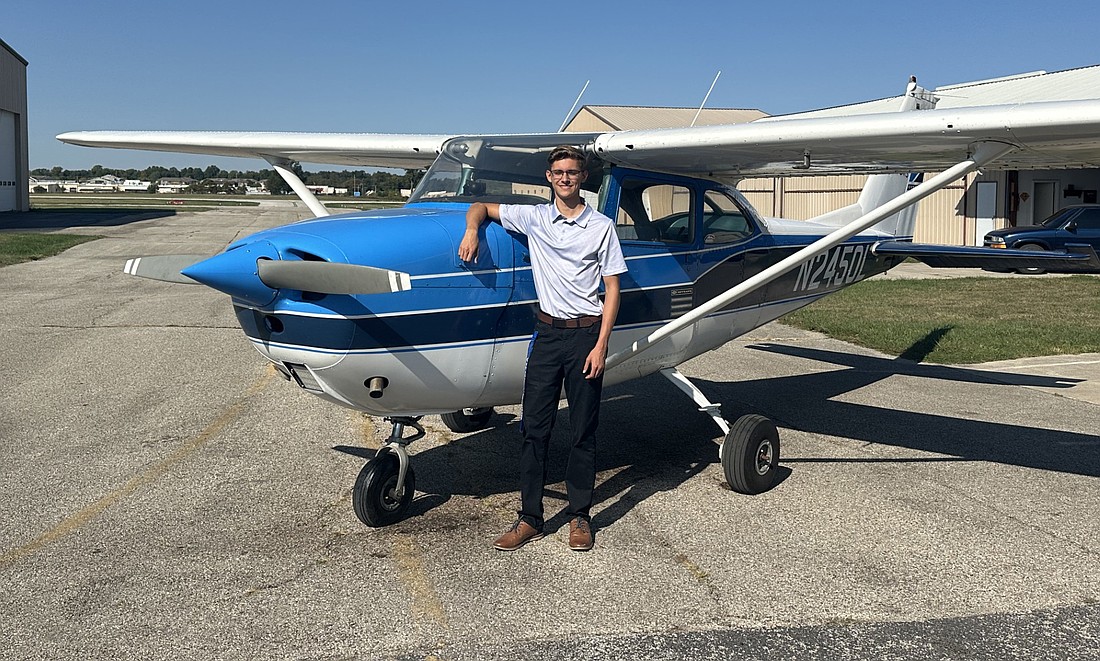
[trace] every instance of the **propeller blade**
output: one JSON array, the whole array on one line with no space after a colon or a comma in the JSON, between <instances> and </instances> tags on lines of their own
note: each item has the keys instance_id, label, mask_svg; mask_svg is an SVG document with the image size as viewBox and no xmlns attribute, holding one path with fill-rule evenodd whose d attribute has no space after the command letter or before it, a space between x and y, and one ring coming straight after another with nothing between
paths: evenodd
<instances>
[{"instance_id":1,"label":"propeller blade","mask_svg":"<svg viewBox=\"0 0 1100 661\"><path fill-rule=\"evenodd\" d=\"M210 255L160 255L158 256L147 256L129 259L124 266L124 273L130 275L168 282L188 284L199 284L198 282L180 273L180 271L198 262L207 259Z\"/></svg>"},{"instance_id":2,"label":"propeller blade","mask_svg":"<svg viewBox=\"0 0 1100 661\"><path fill-rule=\"evenodd\" d=\"M329 294L367 294L397 292L411 289L410 277L407 273L366 266L318 261L294 261L259 259L257 265L259 278L266 285L274 289L290 289Z\"/></svg>"}]
</instances>

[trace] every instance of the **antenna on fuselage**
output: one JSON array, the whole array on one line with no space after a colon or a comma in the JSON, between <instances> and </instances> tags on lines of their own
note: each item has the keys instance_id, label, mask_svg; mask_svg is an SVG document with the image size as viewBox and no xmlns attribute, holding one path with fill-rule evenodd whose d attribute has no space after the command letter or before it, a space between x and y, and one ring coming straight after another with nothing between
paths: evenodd
<instances>
[{"instance_id":1,"label":"antenna on fuselage","mask_svg":"<svg viewBox=\"0 0 1100 661\"><path fill-rule=\"evenodd\" d=\"M591 80L588 80L583 86L574 103L566 115L561 125L558 130L558 132L562 132L568 123L581 98L586 90Z\"/></svg>"},{"instance_id":2,"label":"antenna on fuselage","mask_svg":"<svg viewBox=\"0 0 1100 661\"><path fill-rule=\"evenodd\" d=\"M719 69L714 79L692 121L690 125L693 128L700 114L716 84L718 79L722 73Z\"/></svg>"}]
</instances>

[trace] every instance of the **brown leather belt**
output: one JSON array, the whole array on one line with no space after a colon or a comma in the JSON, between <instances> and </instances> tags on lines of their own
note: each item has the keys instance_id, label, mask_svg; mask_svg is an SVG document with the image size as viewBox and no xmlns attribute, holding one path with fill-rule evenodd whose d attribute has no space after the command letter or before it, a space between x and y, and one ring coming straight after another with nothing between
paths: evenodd
<instances>
[{"instance_id":1,"label":"brown leather belt","mask_svg":"<svg viewBox=\"0 0 1100 661\"><path fill-rule=\"evenodd\" d=\"M540 310L537 313L538 320L555 328L566 329L588 328L601 322L603 317L599 315L589 316L584 316L576 318L564 319L553 317Z\"/></svg>"}]
</instances>

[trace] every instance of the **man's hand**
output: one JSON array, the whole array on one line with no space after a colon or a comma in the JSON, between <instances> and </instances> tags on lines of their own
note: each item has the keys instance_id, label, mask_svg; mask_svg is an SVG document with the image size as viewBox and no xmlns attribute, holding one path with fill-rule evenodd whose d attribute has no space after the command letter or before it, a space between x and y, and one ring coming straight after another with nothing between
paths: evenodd
<instances>
[{"instance_id":1,"label":"man's hand","mask_svg":"<svg viewBox=\"0 0 1100 661\"><path fill-rule=\"evenodd\" d=\"M466 215L466 230L458 250L458 256L465 262L475 261L478 255L479 238L478 234L481 224L488 219L499 219L499 204L475 202L468 209Z\"/></svg>"},{"instance_id":2,"label":"man's hand","mask_svg":"<svg viewBox=\"0 0 1100 661\"><path fill-rule=\"evenodd\" d=\"M471 262L476 260L478 252L479 242L478 230L474 229L467 229L461 242L458 251L459 258L466 262Z\"/></svg>"},{"instance_id":3,"label":"man's hand","mask_svg":"<svg viewBox=\"0 0 1100 661\"><path fill-rule=\"evenodd\" d=\"M604 371L607 352L607 344L602 342L598 342L587 357L584 365L584 369L583 373L586 379L594 379L600 377Z\"/></svg>"}]
</instances>

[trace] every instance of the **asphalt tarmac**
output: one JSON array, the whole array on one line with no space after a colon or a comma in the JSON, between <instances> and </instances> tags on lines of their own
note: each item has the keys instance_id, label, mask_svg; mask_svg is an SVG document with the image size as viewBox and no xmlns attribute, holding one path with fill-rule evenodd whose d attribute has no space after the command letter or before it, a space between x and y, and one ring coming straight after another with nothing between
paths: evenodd
<instances>
[{"instance_id":1,"label":"asphalt tarmac","mask_svg":"<svg viewBox=\"0 0 1100 661\"><path fill-rule=\"evenodd\" d=\"M501 409L488 430L461 435L426 417L428 436L411 446L418 490L411 518L384 529L368 529L353 516L349 492L364 459L389 431L383 422L324 403L279 378L251 348L235 324L228 299L212 290L134 279L121 273L125 258L146 254L215 252L237 236L306 216L300 205L271 202L260 207L162 216L50 220L51 228L105 236L45 260L0 269L0 495L6 512L0 532L0 659L128 658L675 659L1098 659L1100 648L1100 355L1049 358L964 368L915 364L774 323L681 367L729 418L759 412L777 421L782 439L781 484L754 498L725 488L712 421L660 376L607 388L601 426L594 551L569 551L564 517L551 518L548 537L511 554L494 551L490 542L515 518L516 409ZM564 417L555 442L547 492L548 514L564 507ZM0 229L27 226L30 214L0 216Z\"/></svg>"}]
</instances>

